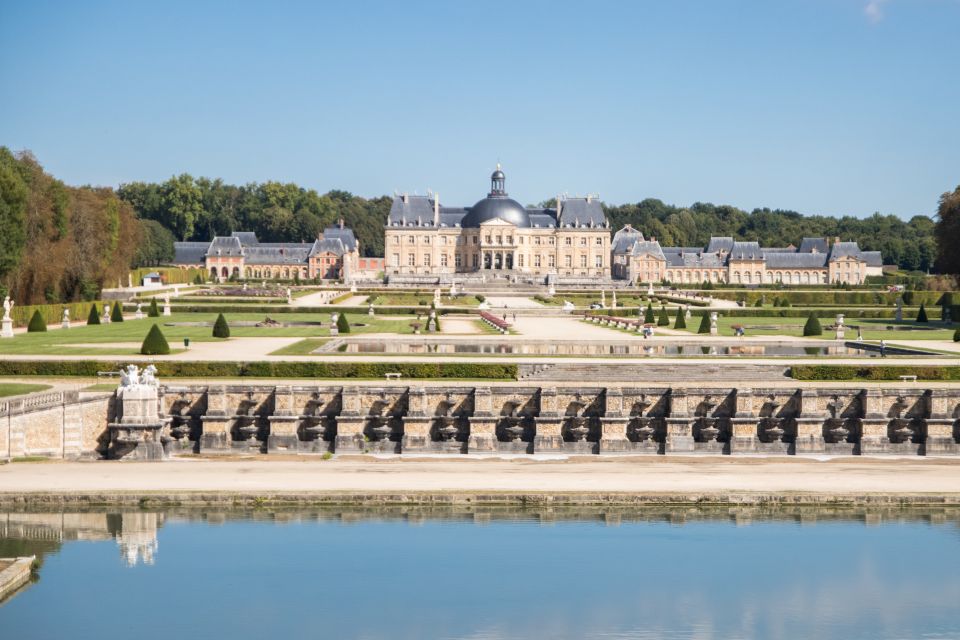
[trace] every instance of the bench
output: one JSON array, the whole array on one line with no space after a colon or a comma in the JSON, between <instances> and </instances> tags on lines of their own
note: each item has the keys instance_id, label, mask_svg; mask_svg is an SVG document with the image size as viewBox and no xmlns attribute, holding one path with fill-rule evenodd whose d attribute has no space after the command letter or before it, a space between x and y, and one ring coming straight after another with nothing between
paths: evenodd
<instances>
[{"instance_id":1,"label":"bench","mask_svg":"<svg viewBox=\"0 0 960 640\"><path fill-rule=\"evenodd\" d=\"M905 382L909 381L916 382L917 380L917 375L900 375L899 377L901 381Z\"/></svg>"},{"instance_id":2,"label":"bench","mask_svg":"<svg viewBox=\"0 0 960 640\"><path fill-rule=\"evenodd\" d=\"M384 374L386 379L389 380L393 379L396 380L400 379L402 375L402 373L398 372L389 372Z\"/></svg>"}]
</instances>

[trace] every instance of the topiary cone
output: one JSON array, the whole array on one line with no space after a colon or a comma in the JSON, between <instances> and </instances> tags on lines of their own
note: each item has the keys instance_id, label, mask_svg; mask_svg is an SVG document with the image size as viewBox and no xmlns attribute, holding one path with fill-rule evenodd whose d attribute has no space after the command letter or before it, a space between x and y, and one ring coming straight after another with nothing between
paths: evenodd
<instances>
[{"instance_id":1,"label":"topiary cone","mask_svg":"<svg viewBox=\"0 0 960 640\"><path fill-rule=\"evenodd\" d=\"M39 309L34 311L34 312L28 324L27 332L46 332L47 329L45 321Z\"/></svg>"},{"instance_id":2,"label":"topiary cone","mask_svg":"<svg viewBox=\"0 0 960 640\"><path fill-rule=\"evenodd\" d=\"M149 317L159 317L160 314L157 303L156 298L152 298L147 315Z\"/></svg>"},{"instance_id":3,"label":"topiary cone","mask_svg":"<svg viewBox=\"0 0 960 640\"><path fill-rule=\"evenodd\" d=\"M683 310L681 307L678 307L674 326L674 329L686 329L685 318Z\"/></svg>"},{"instance_id":4,"label":"topiary cone","mask_svg":"<svg viewBox=\"0 0 960 640\"><path fill-rule=\"evenodd\" d=\"M91 306L87 321L87 325L100 325L101 321L96 303L91 305Z\"/></svg>"},{"instance_id":5,"label":"topiary cone","mask_svg":"<svg viewBox=\"0 0 960 640\"><path fill-rule=\"evenodd\" d=\"M803 331L803 336L817 336L822 335L823 331L818 319L812 312L808 318L804 326Z\"/></svg>"},{"instance_id":6,"label":"topiary cone","mask_svg":"<svg viewBox=\"0 0 960 640\"><path fill-rule=\"evenodd\" d=\"M350 333L351 329L345 313L340 313L337 320L337 328L339 333Z\"/></svg>"},{"instance_id":7,"label":"topiary cone","mask_svg":"<svg viewBox=\"0 0 960 640\"><path fill-rule=\"evenodd\" d=\"M230 331L229 326L223 314L221 312L217 318L213 327L213 337L220 338L230 338Z\"/></svg>"},{"instance_id":8,"label":"topiary cone","mask_svg":"<svg viewBox=\"0 0 960 640\"><path fill-rule=\"evenodd\" d=\"M123 322L123 317L121 304L118 300L114 305L111 312L111 322Z\"/></svg>"},{"instance_id":9,"label":"topiary cone","mask_svg":"<svg viewBox=\"0 0 960 640\"><path fill-rule=\"evenodd\" d=\"M168 343L160 328L157 324L153 324L142 344L140 353L144 355L166 355L170 353L170 348Z\"/></svg>"}]
</instances>

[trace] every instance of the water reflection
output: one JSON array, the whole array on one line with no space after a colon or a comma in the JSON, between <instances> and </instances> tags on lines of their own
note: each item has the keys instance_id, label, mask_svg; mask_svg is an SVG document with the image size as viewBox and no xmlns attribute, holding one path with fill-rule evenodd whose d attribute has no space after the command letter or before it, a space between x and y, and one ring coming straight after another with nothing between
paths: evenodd
<instances>
[{"instance_id":1,"label":"water reflection","mask_svg":"<svg viewBox=\"0 0 960 640\"><path fill-rule=\"evenodd\" d=\"M0 545L43 546L46 555L40 581L0 607L0 627L8 637L125 637L135 625L138 638L200 637L369 638L555 638L806 637L829 638L956 637L960 634L960 509L830 508L568 508L536 509L391 507L380 509L346 508L229 510L106 511L0 514ZM157 616L162 602L177 606Z\"/></svg>"}]
</instances>

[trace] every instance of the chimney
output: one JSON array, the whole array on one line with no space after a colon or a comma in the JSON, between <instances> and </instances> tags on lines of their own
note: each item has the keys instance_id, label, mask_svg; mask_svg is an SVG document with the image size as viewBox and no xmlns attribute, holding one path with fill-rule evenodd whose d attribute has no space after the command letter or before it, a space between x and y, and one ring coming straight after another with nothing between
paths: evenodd
<instances>
[{"instance_id":1,"label":"chimney","mask_svg":"<svg viewBox=\"0 0 960 640\"><path fill-rule=\"evenodd\" d=\"M556 208L558 220L562 212L561 211L562 203L561 196L562 195L558 194L556 200L557 204Z\"/></svg>"},{"instance_id":2,"label":"chimney","mask_svg":"<svg viewBox=\"0 0 960 640\"><path fill-rule=\"evenodd\" d=\"M341 216L339 219L339 228L342 229L344 228L344 220Z\"/></svg>"},{"instance_id":3,"label":"chimney","mask_svg":"<svg viewBox=\"0 0 960 640\"><path fill-rule=\"evenodd\" d=\"M651 242L655 242L657 241L656 236L651 236Z\"/></svg>"},{"instance_id":4,"label":"chimney","mask_svg":"<svg viewBox=\"0 0 960 640\"><path fill-rule=\"evenodd\" d=\"M840 238L839 236L835 236L834 239L834 244L838 243L840 242Z\"/></svg>"},{"instance_id":5,"label":"chimney","mask_svg":"<svg viewBox=\"0 0 960 640\"><path fill-rule=\"evenodd\" d=\"M434 226L439 227L439 194L435 193L434 196Z\"/></svg>"},{"instance_id":6,"label":"chimney","mask_svg":"<svg viewBox=\"0 0 960 640\"><path fill-rule=\"evenodd\" d=\"M408 194L406 193L405 192L402 196L402 200L404 204L407 204L408 202Z\"/></svg>"}]
</instances>

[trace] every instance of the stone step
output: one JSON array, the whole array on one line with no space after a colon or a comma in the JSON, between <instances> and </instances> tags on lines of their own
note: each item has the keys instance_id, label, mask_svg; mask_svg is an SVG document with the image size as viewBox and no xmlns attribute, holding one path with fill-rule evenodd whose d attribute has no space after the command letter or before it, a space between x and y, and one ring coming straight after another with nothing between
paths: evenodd
<instances>
[{"instance_id":1,"label":"stone step","mask_svg":"<svg viewBox=\"0 0 960 640\"><path fill-rule=\"evenodd\" d=\"M767 381L786 379L789 367L785 365L747 365L731 363L711 365L678 363L674 364L643 364L611 363L589 364L558 363L538 365L520 365L517 379L525 381L625 381L663 382L669 380L721 381L726 383L748 381Z\"/></svg>"}]
</instances>

